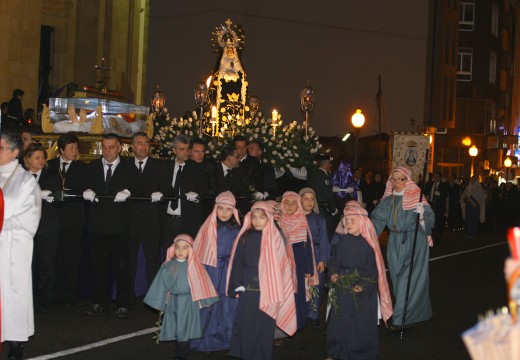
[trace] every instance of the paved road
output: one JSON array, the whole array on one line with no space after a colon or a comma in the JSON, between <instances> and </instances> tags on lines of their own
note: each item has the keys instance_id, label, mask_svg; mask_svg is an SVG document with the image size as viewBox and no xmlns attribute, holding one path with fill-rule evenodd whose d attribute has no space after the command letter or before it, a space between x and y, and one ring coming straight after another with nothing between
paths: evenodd
<instances>
[{"instance_id":1,"label":"paved road","mask_svg":"<svg viewBox=\"0 0 520 360\"><path fill-rule=\"evenodd\" d=\"M506 304L506 289L502 271L503 261L509 252L504 236L496 233L481 234L477 240L472 242L465 240L462 233L448 233L444 242L432 249L430 258L431 296L434 312L432 320L406 332L404 340L380 326L380 360L399 359L469 359L460 337L461 332L474 324L478 315L490 309L498 308ZM119 320L113 315L103 318L90 318L82 314L90 303L86 300L72 308L55 307L51 313L36 315L37 333L26 346L26 358L51 359L59 356L43 357L47 355L87 345L89 349L70 355L60 356L59 359L169 359L174 357L174 343L163 343L156 345L152 340L152 334L137 336L92 348L94 343L152 328L156 320L156 315L141 305L135 307L129 320ZM326 356L324 328L308 328L298 333L283 346L275 349L274 359L322 359ZM189 359L229 359L224 352L210 353L193 353ZM7 358L5 349L0 355L0 360Z\"/></svg>"}]
</instances>

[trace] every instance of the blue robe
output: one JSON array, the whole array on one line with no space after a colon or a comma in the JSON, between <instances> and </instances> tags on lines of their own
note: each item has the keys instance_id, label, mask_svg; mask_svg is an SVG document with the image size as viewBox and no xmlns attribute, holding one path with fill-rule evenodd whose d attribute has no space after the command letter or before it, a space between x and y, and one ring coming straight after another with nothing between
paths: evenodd
<instances>
[{"instance_id":1,"label":"blue robe","mask_svg":"<svg viewBox=\"0 0 520 360\"><path fill-rule=\"evenodd\" d=\"M363 277L374 280L374 283L360 280L358 284L364 289L354 297L350 289L335 289L337 309L334 304L330 310L327 328L327 352L336 359L346 360L363 359L376 359L379 349L379 341L377 321L378 314L377 293L377 285L378 271L374 251L368 243L361 235L357 236L349 234L344 235L336 233L333 238L333 252L329 266L330 274L348 275L356 271Z\"/></svg>"},{"instance_id":2,"label":"blue robe","mask_svg":"<svg viewBox=\"0 0 520 360\"><path fill-rule=\"evenodd\" d=\"M180 342L184 342L202 337L202 330L200 316L199 303L203 306L208 306L218 301L217 297L197 301L193 301L187 273L188 265L188 261L181 262L175 259L173 259L162 265L144 299L145 303L153 308L164 311L164 315L159 338L160 341L169 341L176 340Z\"/></svg>"},{"instance_id":3,"label":"blue robe","mask_svg":"<svg viewBox=\"0 0 520 360\"><path fill-rule=\"evenodd\" d=\"M381 233L386 225L390 230L387 248L387 257L389 270L395 302L392 323L396 325L401 325L405 300L407 283L409 274L411 257L417 214L412 210L402 210L402 196L392 195L381 200L373 211L371 215L377 234ZM429 248L426 236L431 235L431 231L435 223L435 215L430 206L424 206L424 228L419 224L414 259L414 264L410 288L406 319L406 324L411 324L428 320L432 317L432 310L429 293Z\"/></svg>"},{"instance_id":4,"label":"blue robe","mask_svg":"<svg viewBox=\"0 0 520 360\"><path fill-rule=\"evenodd\" d=\"M215 288L219 295L220 301L208 308L201 309L201 320L203 332L203 337L199 339L192 341L190 345L191 349L197 351L218 351L228 349L233 323L235 316L238 303L238 299L226 296L226 280L230 257L234 241L239 232L240 228L236 226L231 226L219 222L219 226L217 229L217 267L205 265L207 271Z\"/></svg>"},{"instance_id":5,"label":"blue robe","mask_svg":"<svg viewBox=\"0 0 520 360\"><path fill-rule=\"evenodd\" d=\"M304 329L306 320L307 310L307 305L305 283L306 274L313 275L312 250L310 246L310 240L308 235L307 237L307 241L292 244L296 267L297 287L297 291L295 294L295 298L297 322L297 329Z\"/></svg>"},{"instance_id":6,"label":"blue robe","mask_svg":"<svg viewBox=\"0 0 520 360\"><path fill-rule=\"evenodd\" d=\"M330 246L325 219L318 214L312 212L306 216L313 241L316 266L321 261L328 263L330 259ZM317 320L320 305L324 298L325 290L325 284L326 280L325 276L325 272L321 273L318 273L319 277L319 284L317 287L318 293L318 297L311 301L307 302L307 317L313 320Z\"/></svg>"}]
</instances>

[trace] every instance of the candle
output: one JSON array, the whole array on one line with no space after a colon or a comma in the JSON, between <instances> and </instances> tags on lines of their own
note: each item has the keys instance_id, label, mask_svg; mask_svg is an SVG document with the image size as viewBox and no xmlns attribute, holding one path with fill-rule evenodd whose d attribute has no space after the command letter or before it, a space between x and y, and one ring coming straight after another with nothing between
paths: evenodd
<instances>
[{"instance_id":1,"label":"candle","mask_svg":"<svg viewBox=\"0 0 520 360\"><path fill-rule=\"evenodd\" d=\"M276 109L272 111L272 122L276 122L278 119L278 112Z\"/></svg>"},{"instance_id":2,"label":"candle","mask_svg":"<svg viewBox=\"0 0 520 360\"><path fill-rule=\"evenodd\" d=\"M212 119L216 119L217 117L217 110L216 106L212 106L211 113L211 115Z\"/></svg>"}]
</instances>

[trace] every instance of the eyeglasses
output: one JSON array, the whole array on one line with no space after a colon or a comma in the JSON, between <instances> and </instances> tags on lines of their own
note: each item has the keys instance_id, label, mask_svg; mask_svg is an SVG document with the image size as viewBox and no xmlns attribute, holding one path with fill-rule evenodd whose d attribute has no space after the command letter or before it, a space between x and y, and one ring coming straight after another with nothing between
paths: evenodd
<instances>
[{"instance_id":1,"label":"eyeglasses","mask_svg":"<svg viewBox=\"0 0 520 360\"><path fill-rule=\"evenodd\" d=\"M392 182L403 182L407 180L406 178L390 178L389 180Z\"/></svg>"}]
</instances>

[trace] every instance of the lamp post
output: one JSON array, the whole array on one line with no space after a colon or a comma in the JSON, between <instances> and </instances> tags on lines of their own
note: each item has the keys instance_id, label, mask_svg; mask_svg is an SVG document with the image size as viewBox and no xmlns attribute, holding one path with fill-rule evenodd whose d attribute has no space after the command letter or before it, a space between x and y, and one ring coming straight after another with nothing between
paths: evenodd
<instances>
[{"instance_id":1,"label":"lamp post","mask_svg":"<svg viewBox=\"0 0 520 360\"><path fill-rule=\"evenodd\" d=\"M469 148L469 154L471 157L472 162L471 163L471 170L470 177L473 177L474 173L474 159L478 154L478 148L474 145Z\"/></svg>"},{"instance_id":2,"label":"lamp post","mask_svg":"<svg viewBox=\"0 0 520 360\"><path fill-rule=\"evenodd\" d=\"M194 91L194 95L196 107L199 109L199 138L202 138L203 134L204 125L203 118L203 113L204 109L208 103L208 85L211 81L211 77L205 82L201 81L197 86L197 87Z\"/></svg>"},{"instance_id":3,"label":"lamp post","mask_svg":"<svg viewBox=\"0 0 520 360\"><path fill-rule=\"evenodd\" d=\"M309 120L309 114L313 111L314 101L314 92L308 81L307 85L302 89L300 96L301 108L304 113L305 111L305 135L307 138L308 134Z\"/></svg>"},{"instance_id":4,"label":"lamp post","mask_svg":"<svg viewBox=\"0 0 520 360\"><path fill-rule=\"evenodd\" d=\"M508 156L504 161L504 165L506 168L506 182L507 184L508 179L509 175L508 177L510 167L512 166L512 162L510 158Z\"/></svg>"},{"instance_id":5,"label":"lamp post","mask_svg":"<svg viewBox=\"0 0 520 360\"><path fill-rule=\"evenodd\" d=\"M365 117L362 113L362 110L358 108L351 118L352 125L354 126L355 130L356 139L355 146L354 167L355 170L357 167L358 144L359 140L360 134L361 129L365 122Z\"/></svg>"}]
</instances>

